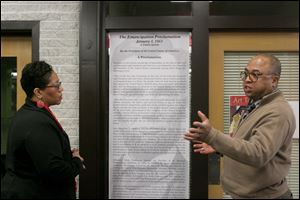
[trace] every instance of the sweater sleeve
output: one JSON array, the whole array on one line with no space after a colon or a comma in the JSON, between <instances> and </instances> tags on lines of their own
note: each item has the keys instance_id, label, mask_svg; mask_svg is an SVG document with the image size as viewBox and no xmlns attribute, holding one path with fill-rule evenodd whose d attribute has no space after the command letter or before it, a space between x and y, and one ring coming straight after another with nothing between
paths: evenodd
<instances>
[{"instance_id":1,"label":"sweater sleeve","mask_svg":"<svg viewBox=\"0 0 300 200\"><path fill-rule=\"evenodd\" d=\"M278 153L283 144L287 138L291 138L290 134L291 132L291 125L286 117L278 112L270 112L263 117L255 124L251 130L246 130L240 129L239 131L249 132L246 137L242 138L233 138L226 134L223 134L219 131L213 128L210 133L205 137L203 141L207 143L213 147L219 152L235 160L251 166L258 167L264 166L268 161L272 159L276 153Z\"/></svg>"},{"instance_id":2,"label":"sweater sleeve","mask_svg":"<svg viewBox=\"0 0 300 200\"><path fill-rule=\"evenodd\" d=\"M37 170L43 180L49 181L55 183L63 183L71 181L77 176L82 168L82 164L80 158L72 158L72 155L69 143L66 140L65 142L63 136L58 134L63 134L57 130L54 125L46 121L35 123L28 134L26 138L25 145L27 150L30 155Z\"/></svg>"}]
</instances>

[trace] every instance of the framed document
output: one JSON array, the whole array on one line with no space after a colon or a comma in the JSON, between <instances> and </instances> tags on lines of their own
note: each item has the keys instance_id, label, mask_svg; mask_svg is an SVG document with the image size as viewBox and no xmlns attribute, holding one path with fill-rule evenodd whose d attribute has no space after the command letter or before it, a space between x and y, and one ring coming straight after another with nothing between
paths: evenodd
<instances>
[{"instance_id":1,"label":"framed document","mask_svg":"<svg viewBox=\"0 0 300 200\"><path fill-rule=\"evenodd\" d=\"M190 88L190 57L191 49L190 45L191 33L187 32L110 32L109 37L109 198L161 198L189 198L189 158L190 144L183 139L183 134L190 126L190 103L191 99Z\"/></svg>"}]
</instances>

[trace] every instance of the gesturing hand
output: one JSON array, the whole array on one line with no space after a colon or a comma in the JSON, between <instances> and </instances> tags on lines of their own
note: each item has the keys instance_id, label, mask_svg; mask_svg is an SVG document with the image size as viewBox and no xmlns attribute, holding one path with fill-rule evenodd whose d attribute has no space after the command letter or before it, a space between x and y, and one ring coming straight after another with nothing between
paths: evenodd
<instances>
[{"instance_id":1,"label":"gesturing hand","mask_svg":"<svg viewBox=\"0 0 300 200\"><path fill-rule=\"evenodd\" d=\"M200 111L198 111L198 115L200 118L202 122L198 121L194 121L193 124L196 128L189 128L187 132L184 135L184 139L198 143L201 143L203 138L207 136L212 128L208 118Z\"/></svg>"},{"instance_id":2,"label":"gesturing hand","mask_svg":"<svg viewBox=\"0 0 300 200\"><path fill-rule=\"evenodd\" d=\"M205 143L198 143L193 145L194 151L195 153L206 154L210 154L216 152L214 148L213 148L209 145Z\"/></svg>"}]
</instances>

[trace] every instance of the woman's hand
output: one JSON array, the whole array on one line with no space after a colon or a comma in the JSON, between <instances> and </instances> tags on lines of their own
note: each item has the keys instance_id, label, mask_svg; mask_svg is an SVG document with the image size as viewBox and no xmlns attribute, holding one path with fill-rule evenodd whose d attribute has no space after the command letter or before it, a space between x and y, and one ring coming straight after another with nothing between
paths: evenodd
<instances>
[{"instance_id":1,"label":"woman's hand","mask_svg":"<svg viewBox=\"0 0 300 200\"><path fill-rule=\"evenodd\" d=\"M84 160L80 155L79 149L75 148L74 148L70 151L72 151L72 155L73 157L77 157L81 160L83 169L87 169L86 168L83 162L84 162Z\"/></svg>"}]
</instances>

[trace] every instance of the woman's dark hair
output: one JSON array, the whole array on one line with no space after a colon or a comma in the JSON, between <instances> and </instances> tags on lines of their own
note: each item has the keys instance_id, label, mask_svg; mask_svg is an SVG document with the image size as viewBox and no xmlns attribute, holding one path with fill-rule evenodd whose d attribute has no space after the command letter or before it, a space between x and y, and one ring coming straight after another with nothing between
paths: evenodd
<instances>
[{"instance_id":1,"label":"woman's dark hair","mask_svg":"<svg viewBox=\"0 0 300 200\"><path fill-rule=\"evenodd\" d=\"M48 85L49 81L49 79L53 71L52 66L47 63L44 61L37 61L25 65L24 69L22 71L21 85L27 96L27 97L31 98L33 95L33 91L35 88L39 88L43 89Z\"/></svg>"}]
</instances>

